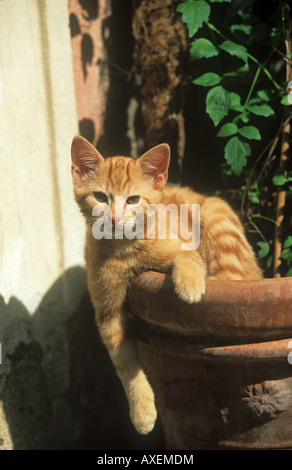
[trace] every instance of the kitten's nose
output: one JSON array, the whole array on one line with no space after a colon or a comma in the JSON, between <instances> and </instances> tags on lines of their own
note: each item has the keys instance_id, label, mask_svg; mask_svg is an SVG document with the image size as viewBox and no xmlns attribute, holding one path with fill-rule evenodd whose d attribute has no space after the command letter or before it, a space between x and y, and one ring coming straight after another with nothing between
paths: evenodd
<instances>
[{"instance_id":1,"label":"kitten's nose","mask_svg":"<svg viewBox=\"0 0 292 470\"><path fill-rule=\"evenodd\" d=\"M120 221L123 217L122 215L116 214L112 214L111 217L112 221L115 222L115 223Z\"/></svg>"}]
</instances>

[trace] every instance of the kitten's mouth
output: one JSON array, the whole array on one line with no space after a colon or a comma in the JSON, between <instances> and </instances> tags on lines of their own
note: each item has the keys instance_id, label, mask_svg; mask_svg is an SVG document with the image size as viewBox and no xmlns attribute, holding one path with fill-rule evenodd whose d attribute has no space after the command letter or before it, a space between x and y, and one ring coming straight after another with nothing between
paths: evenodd
<instances>
[{"instance_id":1,"label":"kitten's mouth","mask_svg":"<svg viewBox=\"0 0 292 470\"><path fill-rule=\"evenodd\" d=\"M127 226L127 222L126 221L122 219L122 220L117 222L113 221L112 226L112 232L114 236L115 232L120 233L126 232L125 231ZM135 221L132 225L132 223L130 224L131 230L134 234L138 229L138 227Z\"/></svg>"},{"instance_id":2,"label":"kitten's mouth","mask_svg":"<svg viewBox=\"0 0 292 470\"><path fill-rule=\"evenodd\" d=\"M99 217L101 218L96 218L93 224L92 229L93 236L97 239L108 239L123 240L127 239L132 240L136 238L144 238L144 223L141 223L140 219L124 217L120 218L116 220L111 217Z\"/></svg>"}]
</instances>

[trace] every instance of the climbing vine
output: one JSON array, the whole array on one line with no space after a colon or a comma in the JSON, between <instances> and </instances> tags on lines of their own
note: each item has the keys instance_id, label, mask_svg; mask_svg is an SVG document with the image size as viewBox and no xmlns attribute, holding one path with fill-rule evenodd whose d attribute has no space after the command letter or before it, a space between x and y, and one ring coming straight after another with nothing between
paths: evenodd
<instances>
[{"instance_id":1,"label":"climbing vine","mask_svg":"<svg viewBox=\"0 0 292 470\"><path fill-rule=\"evenodd\" d=\"M190 40L189 58L193 66L190 79L192 83L205 89L206 112L217 130L217 137L224 140L224 151L222 157L222 177L233 180L237 184L241 200L241 215L249 231L255 233L257 237L258 255L264 262L267 272L275 276L281 275L292 276L292 228L290 203L292 198L292 177L290 153L290 105L287 93L288 82L292 79L291 68L292 57L291 14L289 3L285 1L273 2L265 6L265 11L270 8L269 15L264 20L251 8L238 9L229 24L220 20L230 6L232 0L186 0L178 4L177 9L187 27ZM266 128L272 129L273 136L267 135ZM282 204L279 212L279 200ZM194 67L199 62L201 67Z\"/></svg>"}]
</instances>

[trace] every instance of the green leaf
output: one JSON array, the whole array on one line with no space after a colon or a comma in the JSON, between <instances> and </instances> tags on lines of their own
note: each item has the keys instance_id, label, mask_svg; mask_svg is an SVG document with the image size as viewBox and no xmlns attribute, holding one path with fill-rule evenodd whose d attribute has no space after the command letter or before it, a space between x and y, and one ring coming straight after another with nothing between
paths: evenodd
<instances>
[{"instance_id":1,"label":"green leaf","mask_svg":"<svg viewBox=\"0 0 292 470\"><path fill-rule=\"evenodd\" d=\"M292 267L291 267L286 274L286 277L292 277Z\"/></svg>"},{"instance_id":2,"label":"green leaf","mask_svg":"<svg viewBox=\"0 0 292 470\"><path fill-rule=\"evenodd\" d=\"M250 156L251 152L249 144L240 140L238 136L233 136L227 143L224 150L225 158L231 167L235 175L239 176L241 173L243 168L246 164L247 160L245 157Z\"/></svg>"},{"instance_id":3,"label":"green leaf","mask_svg":"<svg viewBox=\"0 0 292 470\"><path fill-rule=\"evenodd\" d=\"M238 68L238 69L231 72L227 72L223 75L227 77L231 76L235 76L235 77L247 72L248 72L249 68L248 62L246 62L242 67Z\"/></svg>"},{"instance_id":4,"label":"green leaf","mask_svg":"<svg viewBox=\"0 0 292 470\"><path fill-rule=\"evenodd\" d=\"M233 56L235 56L247 63L248 59L248 55L247 51L245 47L234 42L229 40L226 40L220 45L219 46L221 49Z\"/></svg>"},{"instance_id":5,"label":"green leaf","mask_svg":"<svg viewBox=\"0 0 292 470\"><path fill-rule=\"evenodd\" d=\"M282 169L280 168L274 172L274 173L272 181L275 186L281 186L287 183L292 181L292 171L289 171L284 173Z\"/></svg>"},{"instance_id":6,"label":"green leaf","mask_svg":"<svg viewBox=\"0 0 292 470\"><path fill-rule=\"evenodd\" d=\"M260 202L259 196L259 192L254 190L250 191L248 191L248 194L251 202L254 203L259 204Z\"/></svg>"},{"instance_id":7,"label":"green leaf","mask_svg":"<svg viewBox=\"0 0 292 470\"><path fill-rule=\"evenodd\" d=\"M290 248L288 247L292 246L292 235L288 235L288 236L284 242L283 245L284 248Z\"/></svg>"},{"instance_id":8,"label":"green leaf","mask_svg":"<svg viewBox=\"0 0 292 470\"><path fill-rule=\"evenodd\" d=\"M243 112L239 117L243 123L247 124L249 121L249 113L245 112Z\"/></svg>"},{"instance_id":9,"label":"green leaf","mask_svg":"<svg viewBox=\"0 0 292 470\"><path fill-rule=\"evenodd\" d=\"M260 140L261 138L261 136L259 130L254 126L244 126L243 128L239 129L239 133L244 137L250 140L254 139L255 140Z\"/></svg>"},{"instance_id":10,"label":"green leaf","mask_svg":"<svg viewBox=\"0 0 292 470\"><path fill-rule=\"evenodd\" d=\"M273 256L271 255L267 260L266 262L267 268L270 268L272 265L273 260Z\"/></svg>"},{"instance_id":11,"label":"green leaf","mask_svg":"<svg viewBox=\"0 0 292 470\"><path fill-rule=\"evenodd\" d=\"M256 115L263 116L267 117L273 115L274 113L273 109L268 105L266 104L262 104L264 105L248 105L247 108L250 112Z\"/></svg>"},{"instance_id":12,"label":"green leaf","mask_svg":"<svg viewBox=\"0 0 292 470\"><path fill-rule=\"evenodd\" d=\"M237 93L231 92L229 93L231 101L230 108L231 109L235 111L239 111L239 112L243 110L244 108L241 104L241 97Z\"/></svg>"},{"instance_id":13,"label":"green leaf","mask_svg":"<svg viewBox=\"0 0 292 470\"><path fill-rule=\"evenodd\" d=\"M240 31L248 35L250 34L252 28L251 25L240 24L238 25L232 25L230 28L231 33L233 34L238 31Z\"/></svg>"},{"instance_id":14,"label":"green leaf","mask_svg":"<svg viewBox=\"0 0 292 470\"><path fill-rule=\"evenodd\" d=\"M189 37L192 37L202 26L204 22L208 21L210 14L211 10L209 5L206 1L202 0L187 0L178 5L176 11L182 14L182 21L187 24L188 29L189 33Z\"/></svg>"},{"instance_id":15,"label":"green leaf","mask_svg":"<svg viewBox=\"0 0 292 470\"><path fill-rule=\"evenodd\" d=\"M286 176L282 171L281 169L279 170L277 170L274 175L272 181L275 186L280 186L284 185L287 181L287 177Z\"/></svg>"},{"instance_id":16,"label":"green leaf","mask_svg":"<svg viewBox=\"0 0 292 470\"><path fill-rule=\"evenodd\" d=\"M229 40L225 40L219 47L220 48L231 55L236 57L240 59L244 62L244 65L240 68L234 71L225 73L224 75L227 76L237 76L243 73L245 73L249 70L248 59L248 53L245 47L241 45Z\"/></svg>"},{"instance_id":17,"label":"green leaf","mask_svg":"<svg viewBox=\"0 0 292 470\"><path fill-rule=\"evenodd\" d=\"M260 201L259 197L260 193L258 185L258 181L256 179L251 185L249 190L248 191L248 195L251 201L251 202L259 204L260 202Z\"/></svg>"},{"instance_id":18,"label":"green leaf","mask_svg":"<svg viewBox=\"0 0 292 470\"><path fill-rule=\"evenodd\" d=\"M292 260L292 250L288 248L287 248L283 250L280 256L280 258L285 260L289 262L291 262Z\"/></svg>"},{"instance_id":19,"label":"green leaf","mask_svg":"<svg viewBox=\"0 0 292 470\"><path fill-rule=\"evenodd\" d=\"M211 72L210 72L202 75L196 79L191 82L194 84L208 87L213 86L219 84L221 80L221 78L218 74Z\"/></svg>"},{"instance_id":20,"label":"green leaf","mask_svg":"<svg viewBox=\"0 0 292 470\"><path fill-rule=\"evenodd\" d=\"M257 92L257 96L261 99L260 100L269 102L272 97L272 95L270 91L268 90L260 90Z\"/></svg>"},{"instance_id":21,"label":"green leaf","mask_svg":"<svg viewBox=\"0 0 292 470\"><path fill-rule=\"evenodd\" d=\"M229 92L221 86L218 86L211 89L208 93L206 99L206 111L209 115L213 122L216 127L222 119L228 114L230 106L231 101Z\"/></svg>"},{"instance_id":22,"label":"green leaf","mask_svg":"<svg viewBox=\"0 0 292 470\"><path fill-rule=\"evenodd\" d=\"M264 241L261 241L256 244L260 247L260 249L258 253L259 258L263 258L264 257L268 254L270 250L270 246L268 242Z\"/></svg>"},{"instance_id":23,"label":"green leaf","mask_svg":"<svg viewBox=\"0 0 292 470\"><path fill-rule=\"evenodd\" d=\"M280 186L284 185L287 181L286 177L283 175L275 175L273 178L273 184L276 186Z\"/></svg>"},{"instance_id":24,"label":"green leaf","mask_svg":"<svg viewBox=\"0 0 292 470\"><path fill-rule=\"evenodd\" d=\"M259 97L257 97L259 96L255 97L249 100L248 104L249 106L251 105L258 104L256 105L260 104L263 104L263 100Z\"/></svg>"},{"instance_id":25,"label":"green leaf","mask_svg":"<svg viewBox=\"0 0 292 470\"><path fill-rule=\"evenodd\" d=\"M238 128L236 124L232 123L225 123L220 130L217 135L219 137L226 137L231 136L237 133L238 132Z\"/></svg>"},{"instance_id":26,"label":"green leaf","mask_svg":"<svg viewBox=\"0 0 292 470\"><path fill-rule=\"evenodd\" d=\"M192 42L190 53L191 60L197 60L203 58L208 58L216 56L220 53L219 52L212 42L204 38L199 38Z\"/></svg>"},{"instance_id":27,"label":"green leaf","mask_svg":"<svg viewBox=\"0 0 292 470\"><path fill-rule=\"evenodd\" d=\"M290 95L284 95L281 100L280 103L285 106L290 106L292 103L292 96Z\"/></svg>"}]
</instances>

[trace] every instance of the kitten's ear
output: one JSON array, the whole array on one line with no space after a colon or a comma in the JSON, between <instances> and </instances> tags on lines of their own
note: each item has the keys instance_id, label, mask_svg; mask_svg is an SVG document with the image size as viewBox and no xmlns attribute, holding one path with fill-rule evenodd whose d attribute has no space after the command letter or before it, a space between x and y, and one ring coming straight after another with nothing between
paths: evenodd
<instances>
[{"instance_id":1,"label":"kitten's ear","mask_svg":"<svg viewBox=\"0 0 292 470\"><path fill-rule=\"evenodd\" d=\"M170 159L170 149L169 145L164 143L156 146L148 151L140 157L138 161L139 161L143 174L152 181L155 189L159 189L161 187L166 183L168 176L168 170Z\"/></svg>"},{"instance_id":2,"label":"kitten's ear","mask_svg":"<svg viewBox=\"0 0 292 470\"><path fill-rule=\"evenodd\" d=\"M72 142L71 151L71 158L72 162L71 171L74 181L78 184L81 184L85 175L91 170L94 170L104 159L91 143L84 138L80 136L75 136Z\"/></svg>"}]
</instances>

